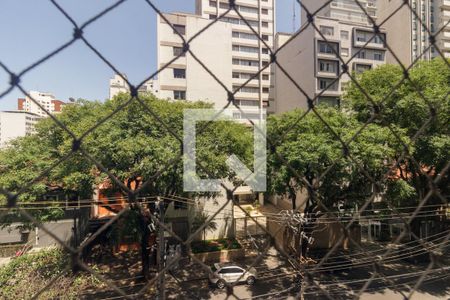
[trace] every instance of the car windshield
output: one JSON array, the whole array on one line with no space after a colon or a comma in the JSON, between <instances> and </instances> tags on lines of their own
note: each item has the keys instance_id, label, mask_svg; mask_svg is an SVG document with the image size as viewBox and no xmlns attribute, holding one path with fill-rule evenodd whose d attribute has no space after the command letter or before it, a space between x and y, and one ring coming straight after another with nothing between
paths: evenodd
<instances>
[{"instance_id":1,"label":"car windshield","mask_svg":"<svg viewBox=\"0 0 450 300\"><path fill-rule=\"evenodd\" d=\"M212 266L211 267L212 272L216 272L217 270L221 268L221 266L217 263L216 263Z\"/></svg>"}]
</instances>

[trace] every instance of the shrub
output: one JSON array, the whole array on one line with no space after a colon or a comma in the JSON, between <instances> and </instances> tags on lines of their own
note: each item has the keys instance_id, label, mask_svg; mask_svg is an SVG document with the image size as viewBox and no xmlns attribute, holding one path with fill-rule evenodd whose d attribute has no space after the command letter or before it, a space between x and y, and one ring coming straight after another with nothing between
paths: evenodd
<instances>
[{"instance_id":1,"label":"shrub","mask_svg":"<svg viewBox=\"0 0 450 300\"><path fill-rule=\"evenodd\" d=\"M232 238L231 238L226 239L211 240L203 241L196 241L191 244L191 248L193 253L201 253L218 251L225 250L229 250L238 249L242 248L242 247L236 239Z\"/></svg>"},{"instance_id":2,"label":"shrub","mask_svg":"<svg viewBox=\"0 0 450 300\"><path fill-rule=\"evenodd\" d=\"M65 252L59 249L51 249L49 250L43 250L39 252L26 254L13 260L8 264L0 268L0 294L7 299L30 299L56 277L61 276L50 287L43 292L40 299L77 299L80 291L85 287L99 285L99 281L89 274L80 273L76 275L72 275L70 270L64 274L62 273L70 263L68 256Z\"/></svg>"}]
</instances>

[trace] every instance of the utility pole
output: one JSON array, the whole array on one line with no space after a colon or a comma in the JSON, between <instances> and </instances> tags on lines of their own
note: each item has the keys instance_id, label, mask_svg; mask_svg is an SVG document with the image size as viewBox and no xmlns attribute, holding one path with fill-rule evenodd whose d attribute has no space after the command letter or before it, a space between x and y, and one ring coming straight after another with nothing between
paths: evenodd
<instances>
[{"instance_id":1,"label":"utility pole","mask_svg":"<svg viewBox=\"0 0 450 300\"><path fill-rule=\"evenodd\" d=\"M160 224L159 229L159 243L158 264L158 275L164 268L164 262L165 248L164 233L164 229ZM164 300L165 298L165 271L159 278L159 299ZM165 209L164 201L159 200L159 215L160 223L162 224L164 223Z\"/></svg>"}]
</instances>

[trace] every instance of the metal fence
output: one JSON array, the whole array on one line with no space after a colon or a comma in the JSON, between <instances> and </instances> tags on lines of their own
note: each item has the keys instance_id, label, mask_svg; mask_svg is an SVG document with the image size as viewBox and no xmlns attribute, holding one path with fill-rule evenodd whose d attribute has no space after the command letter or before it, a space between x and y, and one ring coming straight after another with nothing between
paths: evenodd
<instances>
[{"instance_id":1,"label":"metal fence","mask_svg":"<svg viewBox=\"0 0 450 300\"><path fill-rule=\"evenodd\" d=\"M157 274L136 291L130 293L117 283L82 261L79 256L93 240L104 232L131 207L143 205L139 200L140 189L134 190L122 183L83 148L83 139L115 114L133 102L138 102L146 112L161 122L161 126L168 130L178 141L183 139L171 130L171 124L166 124L155 114L154 109L141 100L138 90L146 81L155 77L181 56L189 54L223 87L229 97L227 106L233 106L245 115L240 106L235 103L234 94L274 64L308 100L308 109L296 122L300 123L309 113L317 116L339 143L342 147L343 153L360 170L360 174L375 186L383 183L373 179L360 163L352 157L349 146L363 131L383 113L380 103L374 101L371 97L358 83L357 77L350 70L348 64L334 48L330 46L343 67L340 76L347 75L354 84L373 106L373 115L350 140L344 141L323 118L316 106L316 101L320 94L312 98L304 92L301 82L295 80L277 60L277 54L297 36L301 35L306 29L312 27L329 46L331 42L321 32L314 22L318 11L312 11L300 1L296 1L306 13L307 23L282 47L276 50L272 49L240 12L234 0L230 0L228 9L187 41L183 35L177 34L183 42L183 50L169 62L138 84L134 84L123 78L130 87L130 98L125 104L90 128L80 137L73 133L58 118L48 113L52 120L73 138L72 151L49 169L43 170L42 174L16 191L0 190L7 198L7 209L3 213L15 209L24 217L52 237L71 254L72 262L63 272L49 281L46 285L34 298L39 298L42 293L75 265L81 269L94 275L116 294L113 298L139 299L144 296L165 298L165 283L171 275L170 271L180 262L181 257L171 258L169 262L158 270ZM122 189L123 194L128 195L128 205L77 247L73 247L61 240L33 217L27 210L19 205L17 198L59 164L67 159L73 153L80 153L88 160L94 164ZM294 289L290 288L259 296L254 298L286 298L287 292L291 292L294 297L319 296L330 299L334 298L332 289L342 284L358 284L352 291L352 296L357 298L365 292L369 292L377 282L383 282L382 287L389 287L407 298L411 297L420 287L423 282L429 279L436 279L437 270L448 276L448 268L436 269L435 254L437 250L442 250L450 238L450 232L439 236L440 246L436 248L430 248L425 239L415 236L421 247L433 259L421 272L395 275L386 275L382 266L393 257L394 249L378 250L374 259L374 251L359 247L359 262L372 267L371 276L361 281L343 282L324 282L317 278L318 272L327 268L327 259L335 257L344 236L311 266L281 248L277 250L291 265L293 271L288 274L300 274L303 278L301 288L294 293ZM209 69L195 53L188 46L211 26L225 18L233 10L270 52L271 63L260 67L260 71L235 90L229 90ZM37 68L76 43L83 43L102 61L116 73L121 74L120 70L110 61L85 36L91 25L115 10L120 10L122 5L127 0L120 0L82 24L78 24L56 0L50 1L73 26L73 35L70 40L18 73L8 68L7 63L0 59L0 66L10 77L9 88L0 94L0 100L5 98L15 87L32 99L44 112L48 110L31 97L20 81L29 72L38 72ZM437 188L437 183L445 177L450 165L448 161L439 175L432 178L427 174L422 174L427 178L429 186L428 192L406 216L401 214L395 207L390 207L391 214L396 216L406 227L420 213L422 208L432 196L439 197L444 205L448 205L446 196ZM412 139L417 140L436 116L436 109L408 74L420 59L420 56L409 66L404 65L388 44L384 41L388 50L403 70L403 78L397 83L392 83L392 90L386 93L385 101L403 82L408 82L416 89L417 95L429 106L429 116L427 121L423 123ZM224 205L207 218L206 222L186 239L179 237L156 215L149 216L157 227L162 228L181 244L188 247L195 236L199 235L218 214L224 209ZM403 1L399 8L408 8L421 24L430 37L428 51L432 46L450 69L450 64L445 58L435 38L444 28L433 32L422 23L421 18L412 7L409 1ZM347 233L360 214L366 210L373 199L373 194L359 209L358 213L342 222L342 230ZM387 20L375 20L365 10L360 2L354 1L365 13L370 22L375 33L380 33L380 28ZM273 243L273 238L268 238L265 247L257 256L249 267L256 267ZM190 260L207 274L212 274L211 268L192 254L188 253ZM151 0L143 0L176 32L178 31ZM398 162L410 153L410 147L399 138L395 130L391 130L392 135L404 146L404 150ZM246 216L245 220L251 220L255 225L260 222L230 198L226 201L239 207ZM227 284L227 297L240 299L234 292L235 284ZM268 139L269 148L275 150L280 141L272 141ZM266 224L261 224L257 231L272 235L266 228ZM335 210L322 204L322 209L332 215ZM413 283L398 282L398 278L406 279L413 278ZM316 187L309 182L304 182L314 194ZM396 242L400 241L405 233L401 232L396 238ZM367 47L370 40L359 50L361 51ZM234 192L224 185L230 195ZM441 101L448 101L448 94ZM298 181L305 180L299 175ZM388 18L396 18L395 13ZM196 298L195 293L188 297ZM183 159L181 154L176 160ZM288 161L279 155L281 160ZM382 178L388 178L389 173ZM333 1L329 0L324 6ZM170 168L171 164L163 167ZM155 176L161 174L156 171ZM353 59L359 54L355 53ZM444 26L449 25L449 20Z\"/></svg>"}]
</instances>

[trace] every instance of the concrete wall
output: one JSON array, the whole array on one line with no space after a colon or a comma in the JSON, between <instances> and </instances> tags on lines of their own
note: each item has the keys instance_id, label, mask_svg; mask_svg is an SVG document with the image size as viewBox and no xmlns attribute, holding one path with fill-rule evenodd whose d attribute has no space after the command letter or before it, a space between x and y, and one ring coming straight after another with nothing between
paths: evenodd
<instances>
[{"instance_id":1,"label":"concrete wall","mask_svg":"<svg viewBox=\"0 0 450 300\"><path fill-rule=\"evenodd\" d=\"M387 21L383 25L387 32L387 42L389 46L396 55L405 66L409 66L412 62L412 45L411 12L408 6L405 5L392 17L386 20L397 8L403 4L404 0L378 0L378 9L379 19ZM387 57L387 63L397 63L392 53L388 50Z\"/></svg>"},{"instance_id":2,"label":"concrete wall","mask_svg":"<svg viewBox=\"0 0 450 300\"><path fill-rule=\"evenodd\" d=\"M313 97L311 93L315 88L313 73L314 67L314 30L306 30L292 40L281 50L277 56L277 60L283 68L304 91L309 91L308 96ZM282 113L297 108L307 109L307 103L305 95L301 93L291 80L278 68L276 68L275 90L274 94L276 109L276 113Z\"/></svg>"},{"instance_id":3,"label":"concrete wall","mask_svg":"<svg viewBox=\"0 0 450 300\"><path fill-rule=\"evenodd\" d=\"M226 104L227 94L224 88L188 53L185 57L180 57L167 68L160 72L158 78L160 91L159 96L163 98L174 99L173 90L186 91L186 99L193 101L201 100L214 103L216 107L222 107ZM232 59L231 52L232 48L231 39L231 25L223 22L218 22L192 41L190 44L190 48L193 52L227 88L231 90L232 69L231 68ZM174 58L173 51L173 47L182 47L182 40L178 35L174 34L173 30L163 19L158 16L158 27L157 31L158 39L158 67L161 68L167 63ZM209 24L211 20L205 19L198 16L183 14L164 14L172 24L177 24L186 26L186 30L185 39L188 40L198 32ZM186 69L186 78L174 78L173 72L173 68Z\"/></svg>"},{"instance_id":4,"label":"concrete wall","mask_svg":"<svg viewBox=\"0 0 450 300\"><path fill-rule=\"evenodd\" d=\"M203 213L209 217L213 215L217 211L224 205L226 206L216 215L212 221L216 226L216 230L206 230L206 240L230 237L234 237L233 216L233 204L230 200L228 204L225 191L223 190L220 195L214 198L186 199L181 201L186 202L185 209L175 209L175 202L170 203L166 211L166 217L165 222L169 224L173 231L181 237L186 238L193 233L193 222L198 214ZM202 230L195 238L195 240L201 240L204 238ZM185 224L186 228L180 228L181 224Z\"/></svg>"},{"instance_id":5,"label":"concrete wall","mask_svg":"<svg viewBox=\"0 0 450 300\"><path fill-rule=\"evenodd\" d=\"M232 36L231 24L219 22L204 32L190 44L191 50L226 87L232 89L232 67L231 69L232 57L231 53L232 47L231 38L223 38ZM227 103L227 94L224 88L189 54L186 57L187 66L186 71L187 99L192 100L204 100L214 103L215 107L220 108L224 107ZM199 18L187 18L186 35L190 38L210 23L210 20Z\"/></svg>"},{"instance_id":6,"label":"concrete wall","mask_svg":"<svg viewBox=\"0 0 450 300\"><path fill-rule=\"evenodd\" d=\"M4 112L0 112L0 148L5 146L12 140L18 137L21 137L34 132L34 126L39 118L37 115L25 112L19 111L6 111Z\"/></svg>"},{"instance_id":7,"label":"concrete wall","mask_svg":"<svg viewBox=\"0 0 450 300\"><path fill-rule=\"evenodd\" d=\"M234 236L233 217L233 205L232 201L227 203L227 199L225 191L223 191L220 196L214 199L201 199L198 203L198 211L203 211L210 216L211 216L224 205L226 206L221 210L213 220L217 224L217 229L213 231L206 231L206 239L216 239Z\"/></svg>"},{"instance_id":8,"label":"concrete wall","mask_svg":"<svg viewBox=\"0 0 450 300\"><path fill-rule=\"evenodd\" d=\"M43 230L38 228L32 230L27 233L21 233L24 232L18 229L19 223L15 223L10 226L2 229L0 229L0 244L19 243L29 243L33 247L47 247L57 245L59 245L58 241L53 238L53 237ZM73 220L61 220L57 222L46 223L42 226L49 231L62 241L68 243L70 242L73 235Z\"/></svg>"}]
</instances>

